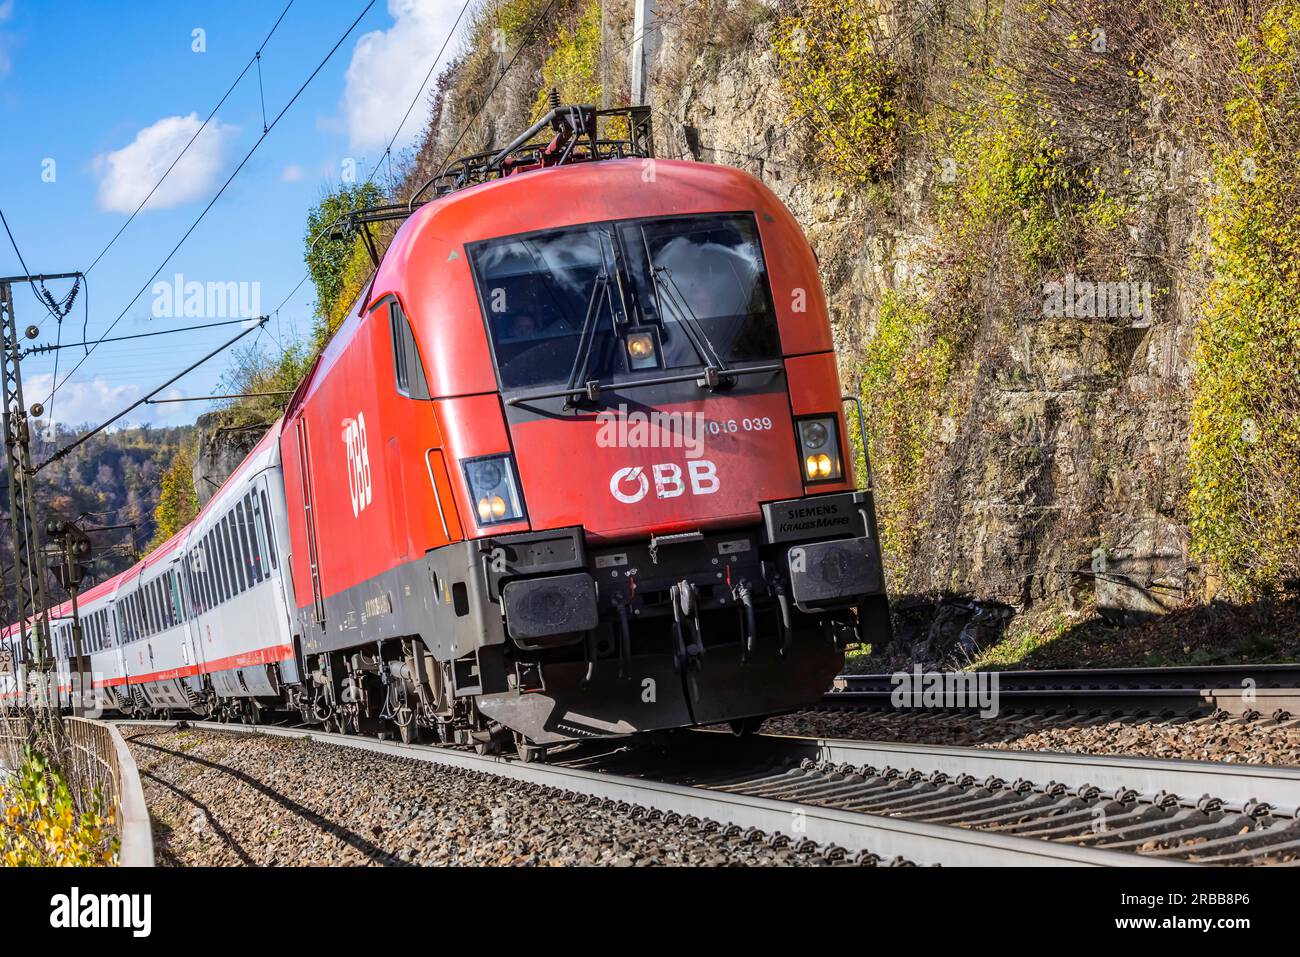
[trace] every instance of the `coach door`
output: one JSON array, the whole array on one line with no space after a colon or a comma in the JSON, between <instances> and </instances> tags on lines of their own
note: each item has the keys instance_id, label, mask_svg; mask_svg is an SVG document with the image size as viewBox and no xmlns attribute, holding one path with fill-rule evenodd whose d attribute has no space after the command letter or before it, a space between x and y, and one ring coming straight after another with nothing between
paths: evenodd
<instances>
[{"instance_id":1,"label":"coach door","mask_svg":"<svg viewBox=\"0 0 1300 957\"><path fill-rule=\"evenodd\" d=\"M307 423L305 417L300 417L296 424L302 498L308 554L309 571L313 600L313 621L323 627L325 619L325 612L321 585L313 493L313 483L310 461L310 449Z\"/></svg>"}]
</instances>

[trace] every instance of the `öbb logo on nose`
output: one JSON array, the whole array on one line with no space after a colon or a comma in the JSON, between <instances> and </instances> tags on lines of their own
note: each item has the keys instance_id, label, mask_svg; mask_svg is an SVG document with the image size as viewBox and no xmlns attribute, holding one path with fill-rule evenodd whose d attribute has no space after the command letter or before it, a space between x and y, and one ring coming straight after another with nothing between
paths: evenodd
<instances>
[{"instance_id":1,"label":"\u00f6bb logo on nose","mask_svg":"<svg viewBox=\"0 0 1300 957\"><path fill-rule=\"evenodd\" d=\"M663 499L674 498L686 493L688 486L693 495L709 495L719 491L720 485L715 464L709 460L695 459L687 462L685 477L682 467L673 463L661 463L650 466L650 473L653 477L656 497ZM633 466L620 469L612 475L609 487L614 498L623 504L635 504L645 498L650 488L650 479L644 466Z\"/></svg>"}]
</instances>

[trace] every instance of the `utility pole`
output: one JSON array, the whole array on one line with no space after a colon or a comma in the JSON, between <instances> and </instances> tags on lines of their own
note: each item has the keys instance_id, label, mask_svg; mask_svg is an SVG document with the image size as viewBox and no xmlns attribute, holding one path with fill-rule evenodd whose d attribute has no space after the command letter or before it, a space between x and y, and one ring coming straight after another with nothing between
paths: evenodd
<instances>
[{"instance_id":1,"label":"utility pole","mask_svg":"<svg viewBox=\"0 0 1300 957\"><path fill-rule=\"evenodd\" d=\"M82 717L86 712L93 695L93 683L88 660L84 654L78 599L79 590L86 573L86 568L80 561L91 553L91 543L85 532L74 523L53 516L46 525L46 530L57 547L57 554L52 565L58 579L70 596L72 644L71 649L71 698L73 716Z\"/></svg>"},{"instance_id":2,"label":"utility pole","mask_svg":"<svg viewBox=\"0 0 1300 957\"><path fill-rule=\"evenodd\" d=\"M607 28L606 13L606 0L600 0L600 33L599 66L601 93L599 106L602 110L608 109L610 100L609 89L610 82L607 55L607 47L606 32Z\"/></svg>"},{"instance_id":3,"label":"utility pole","mask_svg":"<svg viewBox=\"0 0 1300 957\"><path fill-rule=\"evenodd\" d=\"M0 278L0 382L3 392L0 420L5 442L14 555L16 613L24 655L37 679L29 682L28 701L35 695L43 713L52 748L61 748L62 740L48 616L42 546L31 456L28 412L23 395L20 364L22 349L17 329L12 293L12 284L75 277L76 273L46 276L17 276ZM38 729L35 713L29 707L30 735L34 737ZM40 333L37 326L29 326L25 332L30 340ZM34 416L44 412L39 403L32 408Z\"/></svg>"},{"instance_id":4,"label":"utility pole","mask_svg":"<svg viewBox=\"0 0 1300 957\"><path fill-rule=\"evenodd\" d=\"M657 0L635 0L634 29L630 66L631 78L630 105L641 105L647 103L649 98L649 72L657 60L660 39L657 12Z\"/></svg>"}]
</instances>

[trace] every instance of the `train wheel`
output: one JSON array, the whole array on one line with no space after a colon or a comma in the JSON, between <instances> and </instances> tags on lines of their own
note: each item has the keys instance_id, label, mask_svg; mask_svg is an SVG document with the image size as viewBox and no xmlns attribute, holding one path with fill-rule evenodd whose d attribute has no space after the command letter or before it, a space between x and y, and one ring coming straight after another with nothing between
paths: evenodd
<instances>
[{"instance_id":1,"label":"train wheel","mask_svg":"<svg viewBox=\"0 0 1300 957\"><path fill-rule=\"evenodd\" d=\"M545 763L548 749L543 745L531 744L521 736L516 736L516 749L520 761L524 763Z\"/></svg>"},{"instance_id":2,"label":"train wheel","mask_svg":"<svg viewBox=\"0 0 1300 957\"><path fill-rule=\"evenodd\" d=\"M401 742L405 744L411 744L416 742L419 738L418 729L413 715L412 714L406 723L398 723L397 725Z\"/></svg>"},{"instance_id":3,"label":"train wheel","mask_svg":"<svg viewBox=\"0 0 1300 957\"><path fill-rule=\"evenodd\" d=\"M733 720L729 722L729 726L734 736L738 738L747 737L756 733L762 725L765 719L763 716L757 716Z\"/></svg>"}]
</instances>

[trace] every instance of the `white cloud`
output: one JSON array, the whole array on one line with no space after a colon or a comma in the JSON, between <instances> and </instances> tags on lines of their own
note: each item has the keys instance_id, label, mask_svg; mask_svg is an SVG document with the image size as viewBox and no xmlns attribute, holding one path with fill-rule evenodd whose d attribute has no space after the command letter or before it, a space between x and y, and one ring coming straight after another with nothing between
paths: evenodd
<instances>
[{"instance_id":1,"label":"white cloud","mask_svg":"<svg viewBox=\"0 0 1300 957\"><path fill-rule=\"evenodd\" d=\"M285 182L297 182L303 179L304 172L301 166L295 164L291 164L284 167L281 174L281 180Z\"/></svg>"},{"instance_id":2,"label":"white cloud","mask_svg":"<svg viewBox=\"0 0 1300 957\"><path fill-rule=\"evenodd\" d=\"M431 58L438 53L462 6L459 0L389 0L388 9L395 22L389 30L368 32L358 40L346 75L342 106L352 147L358 150L383 148L396 129L430 66ZM417 102L394 147L405 146L421 131L428 116L428 104ZM442 63L448 63L457 46L454 40L443 54ZM430 87L438 73L436 69L430 79Z\"/></svg>"},{"instance_id":3,"label":"white cloud","mask_svg":"<svg viewBox=\"0 0 1300 957\"><path fill-rule=\"evenodd\" d=\"M98 424L108 416L121 410L139 398L143 391L139 385L111 385L106 379L97 378L87 381L71 381L63 383L47 409L44 418L67 425ZM28 377L24 384L24 393L44 399L48 395L53 383L52 375L48 372Z\"/></svg>"},{"instance_id":4,"label":"white cloud","mask_svg":"<svg viewBox=\"0 0 1300 957\"><path fill-rule=\"evenodd\" d=\"M13 62L8 52L8 38L0 34L0 77L9 73ZM12 17L14 8L14 0L3 0L0 4L0 23L6 22Z\"/></svg>"},{"instance_id":5,"label":"white cloud","mask_svg":"<svg viewBox=\"0 0 1300 957\"><path fill-rule=\"evenodd\" d=\"M139 131L133 142L119 150L95 158L94 165L103 175L99 191L99 205L105 210L133 213L203 124L195 112L187 116L166 117ZM148 202L148 209L162 209L203 197L212 190L223 167L229 145L238 131L238 127L222 124L214 119L200 134Z\"/></svg>"},{"instance_id":6,"label":"white cloud","mask_svg":"<svg viewBox=\"0 0 1300 957\"><path fill-rule=\"evenodd\" d=\"M104 378L97 377L88 381L68 381L61 386L42 419L73 427L86 424L98 425L108 417L121 411L141 397L146 391L139 385L114 385ZM199 403L170 403L159 405L145 404L126 417L109 427L114 430L142 425L172 425L194 418ZM52 374L42 373L27 378L24 383L25 394L44 400L53 384ZM179 397L182 393L174 386L160 397Z\"/></svg>"}]
</instances>

